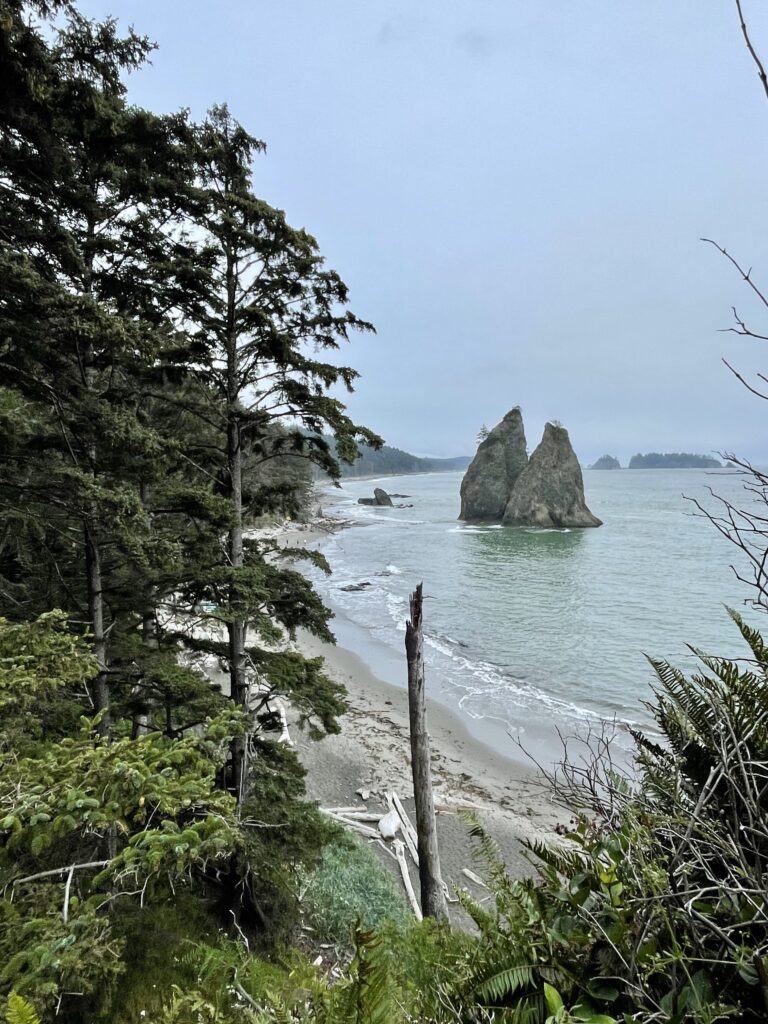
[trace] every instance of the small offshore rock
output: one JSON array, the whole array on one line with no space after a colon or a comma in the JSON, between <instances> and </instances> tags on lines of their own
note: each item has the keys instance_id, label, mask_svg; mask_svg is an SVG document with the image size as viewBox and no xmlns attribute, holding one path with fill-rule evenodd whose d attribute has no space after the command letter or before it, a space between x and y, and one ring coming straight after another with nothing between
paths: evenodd
<instances>
[{"instance_id":1,"label":"small offshore rock","mask_svg":"<svg viewBox=\"0 0 768 1024\"><path fill-rule=\"evenodd\" d=\"M357 503L363 505L369 506L392 507L393 503L391 497L386 491L381 488L374 488L374 497L370 498L364 497L358 498Z\"/></svg>"}]
</instances>

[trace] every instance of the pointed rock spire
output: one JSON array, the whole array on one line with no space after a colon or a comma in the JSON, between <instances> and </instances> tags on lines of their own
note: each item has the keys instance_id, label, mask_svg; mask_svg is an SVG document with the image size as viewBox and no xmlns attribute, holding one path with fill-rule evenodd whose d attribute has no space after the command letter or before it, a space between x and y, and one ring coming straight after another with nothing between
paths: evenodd
<instances>
[{"instance_id":1,"label":"pointed rock spire","mask_svg":"<svg viewBox=\"0 0 768 1024\"><path fill-rule=\"evenodd\" d=\"M547 422L542 440L532 455L526 467L518 476L512 489L503 517L503 523L510 525L557 528L570 527L576 528L601 526L602 522L590 512L585 503L582 472L565 427Z\"/></svg>"},{"instance_id":2,"label":"pointed rock spire","mask_svg":"<svg viewBox=\"0 0 768 1024\"><path fill-rule=\"evenodd\" d=\"M461 509L459 518L470 522L501 521L511 493L516 481L528 462L526 441L520 408L515 406L479 445L475 458L468 468L461 485Z\"/></svg>"}]
</instances>

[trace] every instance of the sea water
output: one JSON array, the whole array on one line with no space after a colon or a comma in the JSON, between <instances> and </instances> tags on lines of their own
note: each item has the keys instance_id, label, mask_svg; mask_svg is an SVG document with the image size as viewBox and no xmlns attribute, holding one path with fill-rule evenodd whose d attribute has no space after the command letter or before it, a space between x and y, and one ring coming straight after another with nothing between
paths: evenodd
<instances>
[{"instance_id":1,"label":"sea water","mask_svg":"<svg viewBox=\"0 0 768 1024\"><path fill-rule=\"evenodd\" d=\"M730 471L622 470L584 472L587 505L605 524L598 529L546 530L465 524L458 522L460 473L430 474L344 482L342 489L330 492L330 510L357 525L334 534L319 545L333 570L329 578L313 572L313 581L336 615L331 625L341 644L355 650L386 680L405 685L404 636L409 594L423 580L427 687L431 697L461 712L477 735L503 750L516 741L541 751L542 737L577 734L608 720L616 723L619 738L631 728L654 731L648 706L655 679L648 657L667 659L689 673L697 665L691 646L717 656L743 656L745 648L724 606L743 611L752 591L737 580L732 566L745 572L739 553L694 507L691 498L716 511L711 491L745 505L742 477ZM394 501L411 507L382 508L358 505L357 498L371 495L375 485L408 496Z\"/></svg>"}]
</instances>

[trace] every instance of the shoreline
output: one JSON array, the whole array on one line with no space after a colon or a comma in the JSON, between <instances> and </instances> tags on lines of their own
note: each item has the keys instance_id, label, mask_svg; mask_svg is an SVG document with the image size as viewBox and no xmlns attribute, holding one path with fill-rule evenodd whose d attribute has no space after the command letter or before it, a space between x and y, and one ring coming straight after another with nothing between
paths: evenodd
<instances>
[{"instance_id":1,"label":"shoreline","mask_svg":"<svg viewBox=\"0 0 768 1024\"><path fill-rule=\"evenodd\" d=\"M455 710L429 697L427 710L432 756L432 780L436 808L442 872L449 888L468 888L476 898L485 893L462 872L465 867L484 873L476 858L476 843L469 835L470 826L460 812L466 811L477 817L497 844L512 876L531 875L534 869L524 853L524 842L555 840L557 828L570 816L554 802L533 761L506 755L478 738ZM308 658L324 657L326 675L346 686L348 711L340 720L341 732L315 743L294 728L290 734L306 772L307 797L325 808L361 804L361 792L369 809L386 810L385 793L397 791L412 818L414 813L410 760L410 743L407 689L382 679L355 648L325 643L305 631L298 632L294 647ZM274 536L280 547L306 547L336 531L358 525L336 516L329 517L322 512L306 524L287 524L275 528ZM397 871L390 858L373 843L371 847L389 869ZM407 668L403 654L403 682Z\"/></svg>"}]
</instances>

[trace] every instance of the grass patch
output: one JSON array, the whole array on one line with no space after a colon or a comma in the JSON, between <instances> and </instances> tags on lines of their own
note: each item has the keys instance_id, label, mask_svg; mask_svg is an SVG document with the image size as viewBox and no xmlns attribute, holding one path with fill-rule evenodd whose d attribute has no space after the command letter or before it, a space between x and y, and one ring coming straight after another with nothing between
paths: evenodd
<instances>
[{"instance_id":1,"label":"grass patch","mask_svg":"<svg viewBox=\"0 0 768 1024\"><path fill-rule=\"evenodd\" d=\"M320 940L349 945L355 925L360 922L365 929L377 928L386 921L405 926L411 919L410 909L392 879L366 845L352 837L344 837L325 847L318 867L304 878L306 887L302 901L305 919Z\"/></svg>"}]
</instances>

